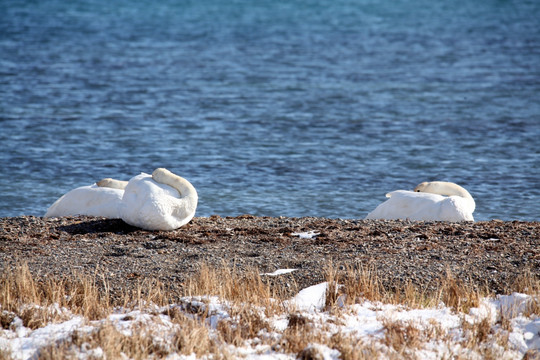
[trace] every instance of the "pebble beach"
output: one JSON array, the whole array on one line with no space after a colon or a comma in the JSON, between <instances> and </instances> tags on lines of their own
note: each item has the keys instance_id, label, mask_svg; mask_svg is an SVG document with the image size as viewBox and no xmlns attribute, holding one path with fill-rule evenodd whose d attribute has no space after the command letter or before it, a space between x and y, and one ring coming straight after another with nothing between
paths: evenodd
<instances>
[{"instance_id":1,"label":"pebble beach","mask_svg":"<svg viewBox=\"0 0 540 360\"><path fill-rule=\"evenodd\" d=\"M502 221L495 220L483 222L467 223L390 221L372 221L348 219L265 217L246 215L235 217L216 216L195 218L187 225L174 231L146 231L127 225L121 220L90 217L70 217L51 219L28 216L0 218L0 272L15 268L18 264L26 263L35 279L41 279L54 276L62 278L81 275L96 275L107 282L113 297L134 289L145 280L160 281L173 292L181 289L187 279L203 266L233 268L240 272L256 269L263 275L281 269L296 269L278 277L263 277L292 292L324 281L330 267L345 275L347 269L363 268L375 273L383 285L389 288L409 284L424 290L435 289L442 278L449 275L461 282L488 293L507 293L512 290L516 279L529 273L535 278L540 277L540 222Z\"/></svg>"}]
</instances>

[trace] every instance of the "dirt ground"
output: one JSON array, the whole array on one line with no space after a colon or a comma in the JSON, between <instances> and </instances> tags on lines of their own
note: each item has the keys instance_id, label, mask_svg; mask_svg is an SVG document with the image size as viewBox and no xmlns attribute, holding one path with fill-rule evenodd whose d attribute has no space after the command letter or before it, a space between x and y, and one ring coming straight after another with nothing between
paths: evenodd
<instances>
[{"instance_id":1,"label":"dirt ground","mask_svg":"<svg viewBox=\"0 0 540 360\"><path fill-rule=\"evenodd\" d=\"M262 276L269 282L295 291L325 280L325 273L330 266L344 273L344 269L362 267L375 271L384 286L395 287L409 282L423 289L435 289L439 281L449 272L460 281L496 293L504 293L512 290L515 279L527 272L540 279L540 222L498 221L467 223L350 220L317 218L259 217L245 215L237 217L224 217L194 218L189 224L175 231L147 231L132 227L120 220L89 217L72 217L53 219L26 216L11 218L0 218L0 270L5 271L23 262L27 263L32 274L38 280L53 276L64 278L83 274L106 279L114 297L134 288L145 279L157 279L173 291L181 290L186 280L200 269L201 263L216 267L225 266L233 268L240 272L256 269L262 273L269 273L278 269L293 268L294 272L276 277ZM305 238L294 234L313 230L319 235Z\"/></svg>"}]
</instances>

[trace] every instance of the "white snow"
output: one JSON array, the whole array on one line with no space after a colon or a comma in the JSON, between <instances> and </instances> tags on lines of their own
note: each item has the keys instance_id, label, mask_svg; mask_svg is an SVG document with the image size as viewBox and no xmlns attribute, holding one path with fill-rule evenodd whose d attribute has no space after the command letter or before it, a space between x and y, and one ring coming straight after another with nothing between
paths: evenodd
<instances>
[{"instance_id":1,"label":"white snow","mask_svg":"<svg viewBox=\"0 0 540 360\"><path fill-rule=\"evenodd\" d=\"M310 231L304 232L293 233L290 235L297 236L300 238L307 239L312 239L316 237L318 235L321 233L313 230Z\"/></svg>"},{"instance_id":2,"label":"white snow","mask_svg":"<svg viewBox=\"0 0 540 360\"><path fill-rule=\"evenodd\" d=\"M66 339L77 329L83 326L84 318L75 315L73 318L62 323L55 324L51 324L33 331L22 326L20 319L16 322L14 330L3 330L0 334L0 350L10 350L15 359L30 359L36 356L39 349L46 346Z\"/></svg>"},{"instance_id":3,"label":"white snow","mask_svg":"<svg viewBox=\"0 0 540 360\"><path fill-rule=\"evenodd\" d=\"M297 270L298 269L279 269L271 273L264 273L260 275L271 276L277 276L290 273Z\"/></svg>"},{"instance_id":4,"label":"white snow","mask_svg":"<svg viewBox=\"0 0 540 360\"><path fill-rule=\"evenodd\" d=\"M290 304L294 306L296 309L305 311L316 310L320 310L324 307L328 282L323 283L306 288L300 291L294 298L290 300Z\"/></svg>"},{"instance_id":5,"label":"white snow","mask_svg":"<svg viewBox=\"0 0 540 360\"><path fill-rule=\"evenodd\" d=\"M500 322L501 314L509 320L508 349L501 348L502 358L521 358L529 350L540 350L540 317L536 314L524 316L527 302L531 300L531 296L517 293L482 299L480 306L471 310L469 314L458 314L441 304L438 308L410 309L405 306L366 301L352 305L343 305L339 316L324 310L325 296L329 283L323 283L302 290L285 304L292 310L309 318L310 324L332 335L338 333L352 336L362 343L374 342L381 351L382 358L394 351L382 342L385 335L385 321L408 325L427 333L434 329L446 335L442 338L437 336L428 337L420 347L411 349L413 357L425 359L449 358L460 354L467 358L481 358L472 350L464 348L460 340L464 338L463 322L475 323L487 318L493 330L501 330ZM164 344L171 340L179 325L171 321L166 310L174 308L185 311L187 316L198 316L186 309L198 309L207 314L206 323L210 332L215 331L219 321L231 320L229 303L216 297L184 297L180 303L161 307L150 305L143 309L118 309L105 319L92 321L74 315L68 320L33 330L23 327L21 319L16 318L7 329L0 329L0 354L7 351L14 359L34 359L42 347L68 340L75 330L91 332L104 322L112 323L119 331L128 336L142 325L146 326L154 341ZM266 319L271 326L273 332L260 334L261 338L257 338L247 341L241 346L228 345L227 350L236 357L259 360L272 359L294 359L297 354L283 353L264 342L262 338L279 338L288 325L287 314L280 314ZM324 344L311 343L309 347L323 359L339 359L340 352ZM92 349L82 346L79 359L98 359L104 357L102 349ZM172 353L166 359L196 359L194 354L187 356Z\"/></svg>"}]
</instances>

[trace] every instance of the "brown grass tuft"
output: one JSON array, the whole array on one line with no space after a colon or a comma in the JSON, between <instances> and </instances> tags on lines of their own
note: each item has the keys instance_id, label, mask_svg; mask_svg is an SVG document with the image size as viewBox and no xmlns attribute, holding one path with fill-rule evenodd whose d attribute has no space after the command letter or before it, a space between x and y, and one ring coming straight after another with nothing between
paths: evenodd
<instances>
[{"instance_id":1,"label":"brown grass tuft","mask_svg":"<svg viewBox=\"0 0 540 360\"><path fill-rule=\"evenodd\" d=\"M525 311L524 310L523 316L527 317L536 316L540 316L540 296L535 296L537 297L532 297L528 303L527 304Z\"/></svg>"},{"instance_id":2,"label":"brown grass tuft","mask_svg":"<svg viewBox=\"0 0 540 360\"><path fill-rule=\"evenodd\" d=\"M512 281L510 281L507 289L506 290L507 293L517 292L529 294L540 294L540 277L537 271L533 273L531 269L526 269L528 270L524 271Z\"/></svg>"},{"instance_id":3,"label":"brown grass tuft","mask_svg":"<svg viewBox=\"0 0 540 360\"><path fill-rule=\"evenodd\" d=\"M346 268L343 274L334 275L334 278L338 278L343 286L339 290L343 295L344 303L349 305L356 303L360 303L365 300L395 304L402 304L410 307L419 308L437 305L440 301L437 296L428 293L423 289L407 281L405 286L399 284L399 283L383 285L374 267L361 265L356 269L350 266Z\"/></svg>"},{"instance_id":4,"label":"brown grass tuft","mask_svg":"<svg viewBox=\"0 0 540 360\"><path fill-rule=\"evenodd\" d=\"M540 359L540 352L539 350L529 349L524 355L522 359L523 360L536 360Z\"/></svg>"},{"instance_id":5,"label":"brown grass tuft","mask_svg":"<svg viewBox=\"0 0 540 360\"><path fill-rule=\"evenodd\" d=\"M445 305L453 309L454 311L459 312L468 313L471 308L480 306L479 305L482 294L477 290L471 287L471 286L456 278L448 271L445 278L442 279L442 283L439 291L441 300L443 301Z\"/></svg>"},{"instance_id":6,"label":"brown grass tuft","mask_svg":"<svg viewBox=\"0 0 540 360\"><path fill-rule=\"evenodd\" d=\"M21 304L40 304L42 300L37 284L33 279L27 265L23 263L18 265L17 265L13 271L6 271L0 279L0 302L4 310L11 311L17 310Z\"/></svg>"},{"instance_id":7,"label":"brown grass tuft","mask_svg":"<svg viewBox=\"0 0 540 360\"><path fill-rule=\"evenodd\" d=\"M243 344L245 340L254 338L258 335L260 331L267 331L271 330L267 320L264 319L258 311L250 306L242 306L242 307L230 309L231 318L222 320L218 323L217 328L223 340L228 343L237 346L239 346Z\"/></svg>"},{"instance_id":8,"label":"brown grass tuft","mask_svg":"<svg viewBox=\"0 0 540 360\"><path fill-rule=\"evenodd\" d=\"M70 340L60 344L54 343L41 349L38 358L46 360L52 360L62 358L66 359L77 358L78 353L98 348L103 351L104 358L114 359L126 357L139 360L146 359L152 356L158 358L162 358L170 353L170 349L156 341L151 329L141 326L136 326L131 329L131 336L127 336L118 331L112 323L105 322L95 331L91 333L84 333L80 331L75 331Z\"/></svg>"},{"instance_id":9,"label":"brown grass tuft","mask_svg":"<svg viewBox=\"0 0 540 360\"><path fill-rule=\"evenodd\" d=\"M306 326L309 322L310 321L306 316L301 313L294 312L289 314L287 318L288 322L288 327L295 328L300 328Z\"/></svg>"},{"instance_id":10,"label":"brown grass tuft","mask_svg":"<svg viewBox=\"0 0 540 360\"><path fill-rule=\"evenodd\" d=\"M281 292L277 290L272 291L270 286L262 280L258 270L254 268L248 270L244 272L236 271L224 265L220 268L213 268L206 265L202 264L198 273L187 281L184 287L184 296L215 296L230 301L234 304L249 304L264 308L267 316L282 311L280 304L285 297L285 291Z\"/></svg>"},{"instance_id":11,"label":"brown grass tuft","mask_svg":"<svg viewBox=\"0 0 540 360\"><path fill-rule=\"evenodd\" d=\"M184 355L188 355L194 353L198 358L215 352L218 347L214 340L211 339L208 327L204 324L204 320L190 318L182 314L174 318L175 323L181 324L181 329L175 333L173 342L179 353Z\"/></svg>"},{"instance_id":12,"label":"brown grass tuft","mask_svg":"<svg viewBox=\"0 0 540 360\"><path fill-rule=\"evenodd\" d=\"M303 352L310 343L327 344L330 338L328 334L326 333L324 324L318 324L300 313L291 313L288 317L288 325L280 338L272 347L276 351L286 353L296 353L298 357L310 358L308 357L314 354L310 352Z\"/></svg>"},{"instance_id":13,"label":"brown grass tuft","mask_svg":"<svg viewBox=\"0 0 540 360\"><path fill-rule=\"evenodd\" d=\"M345 335L341 333L335 333L330 340L330 347L338 350L341 354L339 359L346 360L366 360L377 359L382 356L379 348L378 350L374 343L369 344L365 344L358 339L350 335Z\"/></svg>"},{"instance_id":14,"label":"brown grass tuft","mask_svg":"<svg viewBox=\"0 0 540 360\"><path fill-rule=\"evenodd\" d=\"M72 279L68 280L50 278L42 282L35 282L32 277L27 265L23 263L19 265L12 271L6 271L0 279L0 302L5 310L20 313L22 319L26 318L33 328L38 325L37 314L30 314L33 310L28 307L29 303L41 308L56 304L60 307L67 307L74 313L93 319L99 318L108 313L111 309L109 296L108 292L99 290L94 279L89 277L75 274ZM24 305L24 310L20 308ZM42 317L49 318L47 315Z\"/></svg>"},{"instance_id":15,"label":"brown grass tuft","mask_svg":"<svg viewBox=\"0 0 540 360\"><path fill-rule=\"evenodd\" d=\"M385 333L384 344L391 347L399 353L406 349L414 349L419 348L422 343L424 343L422 332L410 322L396 321L385 319L382 322Z\"/></svg>"},{"instance_id":16,"label":"brown grass tuft","mask_svg":"<svg viewBox=\"0 0 540 360\"><path fill-rule=\"evenodd\" d=\"M16 314L12 312L6 311L5 310L0 313L0 327L3 329L10 329L12 323L16 317Z\"/></svg>"},{"instance_id":17,"label":"brown grass tuft","mask_svg":"<svg viewBox=\"0 0 540 360\"><path fill-rule=\"evenodd\" d=\"M328 284L327 289L325 293L325 309L330 311L335 310L338 305L339 293L339 288L340 278L339 274L337 270L333 265L331 261L327 265L325 270L326 276L326 280Z\"/></svg>"},{"instance_id":18,"label":"brown grass tuft","mask_svg":"<svg viewBox=\"0 0 540 360\"><path fill-rule=\"evenodd\" d=\"M473 332L473 337L472 335L473 343L476 344L480 344L487 341L489 336L492 331L491 329L491 325L488 319L489 318L485 318L480 321L474 324L472 328Z\"/></svg>"},{"instance_id":19,"label":"brown grass tuft","mask_svg":"<svg viewBox=\"0 0 540 360\"><path fill-rule=\"evenodd\" d=\"M385 296L386 291L384 288L377 275L376 269L373 267L369 267L361 266L357 269L347 266L345 276L343 276L343 286L344 284L343 292L344 292L347 304L359 303L363 300L376 301L383 301Z\"/></svg>"}]
</instances>

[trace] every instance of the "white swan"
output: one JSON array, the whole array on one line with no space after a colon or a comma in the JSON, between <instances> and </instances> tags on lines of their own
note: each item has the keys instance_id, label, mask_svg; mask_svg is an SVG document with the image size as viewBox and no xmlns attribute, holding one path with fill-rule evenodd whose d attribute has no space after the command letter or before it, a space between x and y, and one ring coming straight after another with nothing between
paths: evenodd
<instances>
[{"instance_id":1,"label":"white swan","mask_svg":"<svg viewBox=\"0 0 540 360\"><path fill-rule=\"evenodd\" d=\"M77 215L100 216L111 218L120 218L119 211L124 193L123 189L97 186L99 184L91 184L93 185L79 187L68 192L53 203L48 209L45 215L46 218Z\"/></svg>"},{"instance_id":2,"label":"white swan","mask_svg":"<svg viewBox=\"0 0 540 360\"><path fill-rule=\"evenodd\" d=\"M151 176L143 173L132 178L125 188L120 209L121 218L128 224L150 230L173 230L186 224L194 217L198 201L198 194L192 184L185 179L163 168L157 168Z\"/></svg>"},{"instance_id":3,"label":"white swan","mask_svg":"<svg viewBox=\"0 0 540 360\"><path fill-rule=\"evenodd\" d=\"M190 221L195 214L198 201L198 196L194 187L185 179L163 168L158 168L150 175L143 173L134 177L127 182L108 178L90 186L84 186L73 190L67 193L55 202L48 210L44 217L54 217L76 215L102 216L109 218L120 218L129 224L148 230L171 230L181 227Z\"/></svg>"},{"instance_id":4,"label":"white swan","mask_svg":"<svg viewBox=\"0 0 540 360\"><path fill-rule=\"evenodd\" d=\"M413 191L399 190L386 194L387 200L367 215L365 219L404 219L424 221L448 221L452 222L469 221L474 221L473 214L475 208L475 204L474 200L468 191L459 185L449 182L436 181L432 182L424 182L418 185Z\"/></svg>"}]
</instances>

